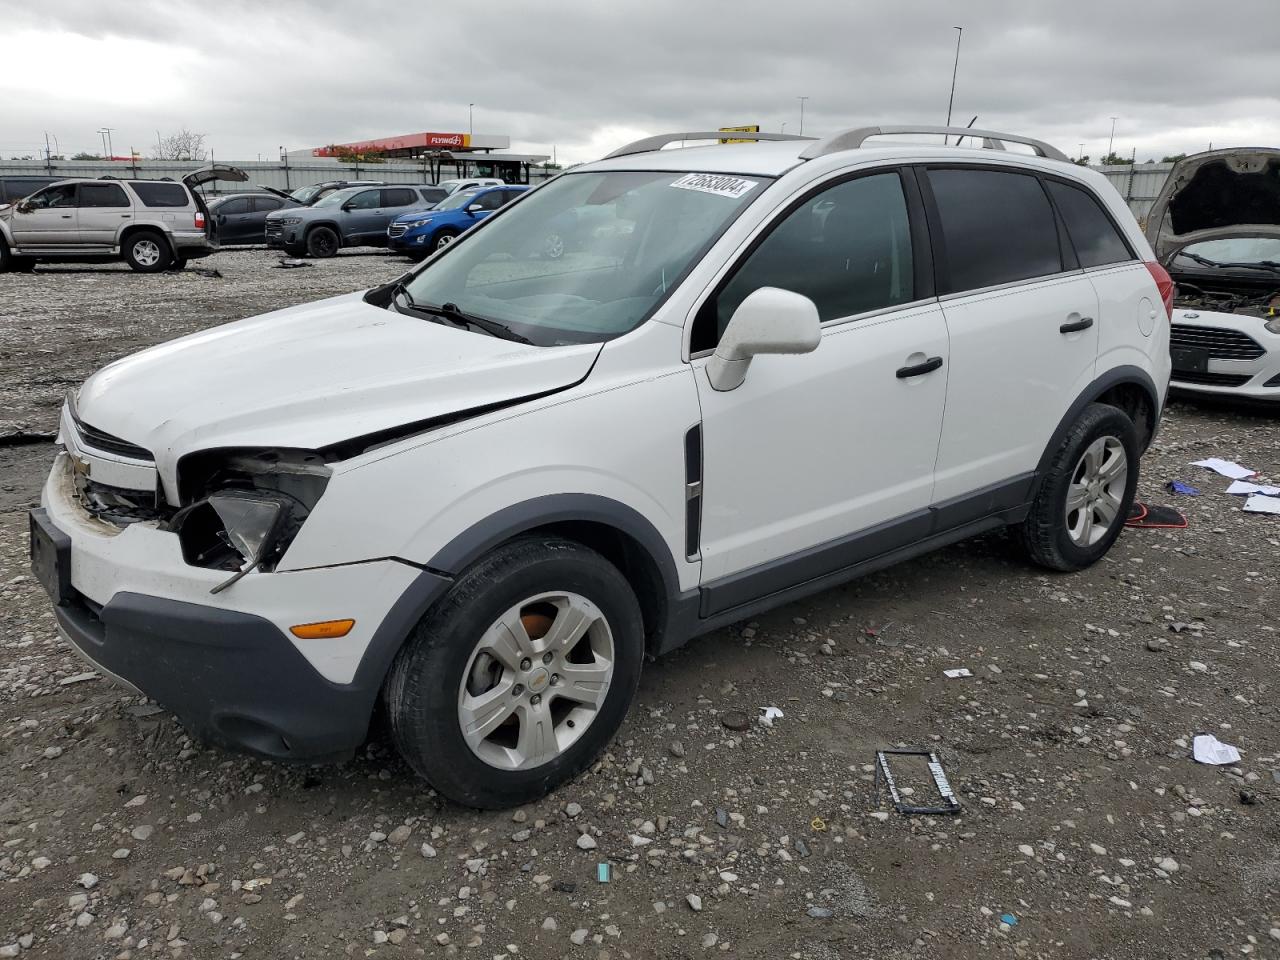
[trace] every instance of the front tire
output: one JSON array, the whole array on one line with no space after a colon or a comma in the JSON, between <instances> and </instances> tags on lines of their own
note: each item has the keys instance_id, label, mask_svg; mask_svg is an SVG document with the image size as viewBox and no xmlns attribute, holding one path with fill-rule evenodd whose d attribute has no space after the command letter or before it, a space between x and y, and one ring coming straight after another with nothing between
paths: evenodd
<instances>
[{"instance_id":1,"label":"front tire","mask_svg":"<svg viewBox=\"0 0 1280 960\"><path fill-rule=\"evenodd\" d=\"M1029 514L1020 531L1023 548L1033 562L1056 571L1077 571L1092 565L1107 553L1123 528L1133 501L1139 472L1139 450L1136 426L1124 412L1106 404L1094 403L1087 406L1063 440L1043 478Z\"/></svg>"},{"instance_id":2,"label":"front tire","mask_svg":"<svg viewBox=\"0 0 1280 960\"><path fill-rule=\"evenodd\" d=\"M536 800L584 770L610 741L624 718L639 682L645 637L638 602L622 574L599 554L575 542L548 536L517 538L469 567L417 626L391 669L385 691L393 739L409 765L441 795L476 808L505 808Z\"/></svg>"},{"instance_id":3,"label":"front tire","mask_svg":"<svg viewBox=\"0 0 1280 960\"><path fill-rule=\"evenodd\" d=\"M156 273L166 270L172 262L172 256L167 243L163 236L153 231L141 231L131 235L125 242L123 254L125 260L134 271L145 273Z\"/></svg>"},{"instance_id":4,"label":"front tire","mask_svg":"<svg viewBox=\"0 0 1280 960\"><path fill-rule=\"evenodd\" d=\"M334 230L328 227L321 226L314 228L308 233L306 239L307 251L313 258L328 258L336 255L341 245L338 235Z\"/></svg>"},{"instance_id":5,"label":"front tire","mask_svg":"<svg viewBox=\"0 0 1280 960\"><path fill-rule=\"evenodd\" d=\"M458 235L458 231L450 229L443 229L436 234L432 243L433 251L440 251L452 243Z\"/></svg>"}]
</instances>

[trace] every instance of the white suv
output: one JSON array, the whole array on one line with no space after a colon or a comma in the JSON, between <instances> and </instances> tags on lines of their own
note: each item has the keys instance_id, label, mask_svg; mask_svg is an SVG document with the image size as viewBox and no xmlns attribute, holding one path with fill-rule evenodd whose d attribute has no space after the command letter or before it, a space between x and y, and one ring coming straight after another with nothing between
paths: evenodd
<instances>
[{"instance_id":1,"label":"white suv","mask_svg":"<svg viewBox=\"0 0 1280 960\"><path fill-rule=\"evenodd\" d=\"M32 519L33 564L68 639L98 667L170 706L194 733L270 757L310 759L351 754L381 702L407 762L441 793L471 806L511 806L539 796L586 767L620 726L645 661L702 633L924 551L1010 525L1034 561L1056 570L1079 570L1103 556L1121 530L1169 382L1169 282L1124 204L1103 179L1040 142L978 131L977 137L1031 145L1033 154L919 143L866 146L872 136L943 131L939 128L860 128L821 141L761 134L753 144L659 149L680 139L719 138L718 132L653 137L558 177L499 211L393 284L237 322L128 357L91 376L63 410L59 456ZM542 255L546 224L584 212L600 227L559 259Z\"/></svg>"}]
</instances>

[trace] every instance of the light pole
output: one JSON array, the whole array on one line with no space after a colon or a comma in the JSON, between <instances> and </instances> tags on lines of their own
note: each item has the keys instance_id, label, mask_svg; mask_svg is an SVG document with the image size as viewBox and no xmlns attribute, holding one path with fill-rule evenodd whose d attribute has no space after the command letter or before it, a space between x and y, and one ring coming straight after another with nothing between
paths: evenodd
<instances>
[{"instance_id":1,"label":"light pole","mask_svg":"<svg viewBox=\"0 0 1280 960\"><path fill-rule=\"evenodd\" d=\"M800 111L799 134L803 136L804 124L805 103L809 97L807 96L800 96L796 98L800 101Z\"/></svg>"},{"instance_id":2,"label":"light pole","mask_svg":"<svg viewBox=\"0 0 1280 960\"><path fill-rule=\"evenodd\" d=\"M1078 153L1078 159L1083 161L1083 149L1084 143L1080 143Z\"/></svg>"},{"instance_id":3,"label":"light pole","mask_svg":"<svg viewBox=\"0 0 1280 960\"><path fill-rule=\"evenodd\" d=\"M788 122L784 121L781 124L780 133L785 133L785 128Z\"/></svg>"},{"instance_id":4,"label":"light pole","mask_svg":"<svg viewBox=\"0 0 1280 960\"><path fill-rule=\"evenodd\" d=\"M474 103L469 103L469 135L474 135L473 114Z\"/></svg>"},{"instance_id":5,"label":"light pole","mask_svg":"<svg viewBox=\"0 0 1280 960\"><path fill-rule=\"evenodd\" d=\"M1111 121L1111 131L1108 146L1108 151L1107 155L1108 157L1112 156L1115 127L1116 122L1118 118L1113 116L1114 117L1110 117Z\"/></svg>"},{"instance_id":6,"label":"light pole","mask_svg":"<svg viewBox=\"0 0 1280 960\"><path fill-rule=\"evenodd\" d=\"M957 31L957 36L955 53L953 65L953 74L950 91L946 123L945 125L949 127L951 124L952 110L954 101L954 95L958 70L958 62L963 31L963 26L956 26L952 27ZM947 138L944 134L944 146L947 142Z\"/></svg>"}]
</instances>

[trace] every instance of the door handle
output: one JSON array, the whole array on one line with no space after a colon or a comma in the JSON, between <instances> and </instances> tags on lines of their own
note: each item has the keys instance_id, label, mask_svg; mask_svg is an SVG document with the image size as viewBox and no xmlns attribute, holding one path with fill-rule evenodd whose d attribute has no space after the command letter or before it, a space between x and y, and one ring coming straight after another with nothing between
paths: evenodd
<instances>
[{"instance_id":1,"label":"door handle","mask_svg":"<svg viewBox=\"0 0 1280 960\"><path fill-rule=\"evenodd\" d=\"M60 215L61 220L62 219L71 219L73 215Z\"/></svg>"},{"instance_id":2,"label":"door handle","mask_svg":"<svg viewBox=\"0 0 1280 960\"><path fill-rule=\"evenodd\" d=\"M911 378L926 374L943 367L943 357L932 357L923 362L917 364L901 367L896 372L896 378L901 379Z\"/></svg>"},{"instance_id":3,"label":"door handle","mask_svg":"<svg viewBox=\"0 0 1280 960\"><path fill-rule=\"evenodd\" d=\"M1094 320L1092 317L1083 317L1078 320L1064 323L1060 326L1060 333L1064 334L1082 331L1092 327Z\"/></svg>"}]
</instances>

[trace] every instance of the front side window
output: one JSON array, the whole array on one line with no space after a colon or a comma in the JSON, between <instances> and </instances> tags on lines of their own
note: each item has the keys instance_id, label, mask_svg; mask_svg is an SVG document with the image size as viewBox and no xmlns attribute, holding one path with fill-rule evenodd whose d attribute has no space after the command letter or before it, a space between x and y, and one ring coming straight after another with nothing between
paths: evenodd
<instances>
[{"instance_id":1,"label":"front side window","mask_svg":"<svg viewBox=\"0 0 1280 960\"><path fill-rule=\"evenodd\" d=\"M1062 217L1081 266L1090 267L1112 264L1132 260L1133 256L1117 228L1096 199L1086 190L1059 181L1049 180L1046 185Z\"/></svg>"},{"instance_id":2,"label":"front side window","mask_svg":"<svg viewBox=\"0 0 1280 960\"><path fill-rule=\"evenodd\" d=\"M456 305L459 310L500 324L539 345L604 341L625 333L643 322L728 226L765 189L765 178L661 171L615 171L562 175L499 216L488 220L426 264L406 286L409 297L418 305ZM437 209L463 204L454 204L456 193Z\"/></svg>"},{"instance_id":3,"label":"front side window","mask_svg":"<svg viewBox=\"0 0 1280 960\"><path fill-rule=\"evenodd\" d=\"M913 259L908 211L899 173L887 172L846 181L809 198L778 222L740 266L696 321L691 349L695 351L714 348L737 307L752 291L768 286L789 290L813 300L823 323L908 302L914 298Z\"/></svg>"},{"instance_id":4,"label":"front side window","mask_svg":"<svg viewBox=\"0 0 1280 960\"><path fill-rule=\"evenodd\" d=\"M80 185L78 205L82 207L98 207L119 208L131 206L123 188L116 184L110 183L88 183Z\"/></svg>"},{"instance_id":5,"label":"front side window","mask_svg":"<svg viewBox=\"0 0 1280 960\"><path fill-rule=\"evenodd\" d=\"M373 189L375 190L365 190L357 193L347 201L351 209L377 209L381 204L381 190Z\"/></svg>"},{"instance_id":6,"label":"front side window","mask_svg":"<svg viewBox=\"0 0 1280 960\"><path fill-rule=\"evenodd\" d=\"M490 211L498 209L504 204L503 194L504 192L500 190L491 190L480 195L476 201L482 210Z\"/></svg>"},{"instance_id":7,"label":"front side window","mask_svg":"<svg viewBox=\"0 0 1280 960\"><path fill-rule=\"evenodd\" d=\"M76 206L76 184L64 184L48 188L31 196L28 200L29 205L36 209L46 209L72 207Z\"/></svg>"},{"instance_id":8,"label":"front side window","mask_svg":"<svg viewBox=\"0 0 1280 960\"><path fill-rule=\"evenodd\" d=\"M1054 274L1063 270L1057 227L1052 209L1038 179L1032 175L981 169L929 169L928 178L937 204L950 276L949 292L958 292Z\"/></svg>"},{"instance_id":9,"label":"front side window","mask_svg":"<svg viewBox=\"0 0 1280 960\"><path fill-rule=\"evenodd\" d=\"M224 215L237 215L251 213L252 202L250 198L240 197L230 199L221 204L216 210L216 213Z\"/></svg>"}]
</instances>

